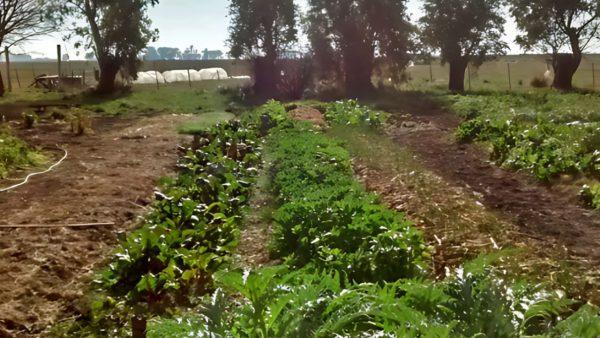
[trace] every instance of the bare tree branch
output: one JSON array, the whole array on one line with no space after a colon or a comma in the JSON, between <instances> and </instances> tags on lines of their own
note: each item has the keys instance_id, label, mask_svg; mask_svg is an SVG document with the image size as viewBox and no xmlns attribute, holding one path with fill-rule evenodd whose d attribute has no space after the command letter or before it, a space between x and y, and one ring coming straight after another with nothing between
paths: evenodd
<instances>
[{"instance_id":1,"label":"bare tree branch","mask_svg":"<svg viewBox=\"0 0 600 338\"><path fill-rule=\"evenodd\" d=\"M45 4L40 0L0 0L0 45L8 47L20 44L36 36L48 34L52 31L52 27L49 22L44 17L44 12Z\"/></svg>"}]
</instances>

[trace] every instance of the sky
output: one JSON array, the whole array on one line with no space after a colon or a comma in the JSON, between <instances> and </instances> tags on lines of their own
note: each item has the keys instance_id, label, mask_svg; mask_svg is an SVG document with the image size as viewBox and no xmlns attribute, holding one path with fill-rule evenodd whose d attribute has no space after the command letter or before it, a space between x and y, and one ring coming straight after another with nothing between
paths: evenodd
<instances>
[{"instance_id":1,"label":"sky","mask_svg":"<svg viewBox=\"0 0 600 338\"><path fill-rule=\"evenodd\" d=\"M157 42L150 44L156 47L177 47L183 50L191 45L200 51L206 48L228 51L226 44L229 23L228 14L228 0L162 0L160 4L150 10L149 15L153 22L153 27L159 29L160 36ZM56 58L56 44L62 44L63 52L67 51L72 59L81 59L86 53L80 51L79 56L73 46L73 42L64 42L60 34L38 38L19 48L15 48L12 52L29 53L35 57L45 57ZM510 53L521 53L520 49L513 41L517 33L516 25L510 19L506 27L506 41L511 47ZM411 17L415 21L421 16L420 1L416 0L408 0L408 11ZM295 0L302 10L306 8L306 0Z\"/></svg>"}]
</instances>

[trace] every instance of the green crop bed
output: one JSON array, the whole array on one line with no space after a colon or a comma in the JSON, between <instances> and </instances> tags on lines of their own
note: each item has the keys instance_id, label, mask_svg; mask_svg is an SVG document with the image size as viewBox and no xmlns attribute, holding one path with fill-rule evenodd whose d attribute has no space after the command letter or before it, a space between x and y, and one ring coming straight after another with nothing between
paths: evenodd
<instances>
[{"instance_id":1,"label":"green crop bed","mask_svg":"<svg viewBox=\"0 0 600 338\"><path fill-rule=\"evenodd\" d=\"M457 135L458 139L463 142L482 141L490 145L492 159L504 167L516 170L525 170L530 172L542 181L550 181L562 175L585 178L590 181L589 186L582 191L582 196L588 204L598 208L598 182L600 175L600 97L596 95L566 94L547 92L538 93L456 96L451 98L453 109L467 120L458 128Z\"/></svg>"},{"instance_id":2,"label":"green crop bed","mask_svg":"<svg viewBox=\"0 0 600 338\"><path fill-rule=\"evenodd\" d=\"M285 108L276 102L270 102L261 110L279 124L268 136L265 152L269 154L273 193L280 207L273 215L275 227L271 246L274 258L283 259L283 265L251 270L222 269L213 276L218 290L206 298L201 306L178 315L157 318L150 323L149 337L213 336L226 337L456 337L491 336L514 337L526 335L563 335L591 337L600 332L599 310L592 306L577 307L574 302L543 290L541 286L506 280L488 264L498 257L483 257L457 270L441 282L428 279L428 249L424 244L419 231L402 215L379 204L376 196L368 194L353 177L349 155L342 145L304 123L288 121L285 117Z\"/></svg>"}]
</instances>

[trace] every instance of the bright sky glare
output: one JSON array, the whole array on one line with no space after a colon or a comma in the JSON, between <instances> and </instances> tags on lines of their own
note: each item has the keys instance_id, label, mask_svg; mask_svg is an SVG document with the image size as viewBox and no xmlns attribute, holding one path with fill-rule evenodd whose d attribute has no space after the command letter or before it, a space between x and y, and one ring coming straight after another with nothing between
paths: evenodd
<instances>
[{"instance_id":1,"label":"bright sky glare","mask_svg":"<svg viewBox=\"0 0 600 338\"><path fill-rule=\"evenodd\" d=\"M227 51L226 42L228 35L228 0L162 0L160 4L150 10L149 15L153 21L153 26L159 29L160 33L159 39L153 46L177 47L183 50L192 44L199 50L206 48ZM16 52L26 52L35 57L56 57L56 45L60 43L73 59L82 59L85 53L81 51L78 56L72 42L64 42L59 34L55 36L41 37L13 51ZM507 35L505 39L511 46L511 53L518 53L522 51L513 42L517 32L515 24L510 20L506 28ZM409 0L409 13L414 21L421 17L421 0ZM301 9L305 9L307 0L296 0Z\"/></svg>"}]
</instances>

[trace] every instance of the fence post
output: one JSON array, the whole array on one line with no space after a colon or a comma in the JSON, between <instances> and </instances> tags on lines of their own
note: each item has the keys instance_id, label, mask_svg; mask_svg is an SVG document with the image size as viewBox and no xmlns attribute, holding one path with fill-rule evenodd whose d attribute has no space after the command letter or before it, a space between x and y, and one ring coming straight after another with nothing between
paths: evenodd
<instances>
[{"instance_id":1,"label":"fence post","mask_svg":"<svg viewBox=\"0 0 600 338\"><path fill-rule=\"evenodd\" d=\"M596 86L595 69L595 63L592 63L592 74L593 88L595 91Z\"/></svg>"},{"instance_id":2,"label":"fence post","mask_svg":"<svg viewBox=\"0 0 600 338\"><path fill-rule=\"evenodd\" d=\"M510 63L507 62L508 81L509 87L509 91L512 91L511 74L511 72Z\"/></svg>"},{"instance_id":3,"label":"fence post","mask_svg":"<svg viewBox=\"0 0 600 338\"><path fill-rule=\"evenodd\" d=\"M471 72L470 63L467 64L468 80L468 86L470 92L471 90Z\"/></svg>"},{"instance_id":4,"label":"fence post","mask_svg":"<svg viewBox=\"0 0 600 338\"><path fill-rule=\"evenodd\" d=\"M60 88L61 83L62 71L62 60L61 49L61 45L57 45L57 62L58 80L58 87Z\"/></svg>"},{"instance_id":5,"label":"fence post","mask_svg":"<svg viewBox=\"0 0 600 338\"><path fill-rule=\"evenodd\" d=\"M432 62L430 61L429 67L430 83L433 83L433 75Z\"/></svg>"},{"instance_id":6,"label":"fence post","mask_svg":"<svg viewBox=\"0 0 600 338\"><path fill-rule=\"evenodd\" d=\"M192 84L190 72L190 69L187 69L188 77L189 87L192 88Z\"/></svg>"},{"instance_id":7,"label":"fence post","mask_svg":"<svg viewBox=\"0 0 600 338\"><path fill-rule=\"evenodd\" d=\"M154 69L156 81L157 91L159 88L159 82L158 78L157 65L155 61L154 64Z\"/></svg>"},{"instance_id":8,"label":"fence post","mask_svg":"<svg viewBox=\"0 0 600 338\"><path fill-rule=\"evenodd\" d=\"M10 61L9 48L7 47L5 47L4 53L5 51L6 65L6 74L8 87L8 91L11 92L12 92L11 72L10 71Z\"/></svg>"},{"instance_id":9,"label":"fence post","mask_svg":"<svg viewBox=\"0 0 600 338\"><path fill-rule=\"evenodd\" d=\"M82 71L82 84L85 88L86 84L86 72L84 68Z\"/></svg>"},{"instance_id":10,"label":"fence post","mask_svg":"<svg viewBox=\"0 0 600 338\"><path fill-rule=\"evenodd\" d=\"M18 69L15 69L16 78L19 88L20 90L21 88L21 83L20 81Z\"/></svg>"}]
</instances>

